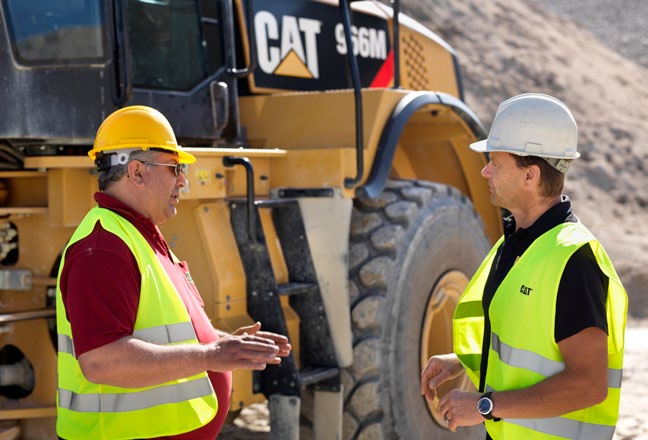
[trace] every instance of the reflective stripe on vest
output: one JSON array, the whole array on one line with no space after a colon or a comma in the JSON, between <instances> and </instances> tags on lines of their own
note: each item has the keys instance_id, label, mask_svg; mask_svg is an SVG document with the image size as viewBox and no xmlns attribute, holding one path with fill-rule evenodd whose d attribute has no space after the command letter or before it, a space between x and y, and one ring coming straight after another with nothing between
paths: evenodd
<instances>
[{"instance_id":1,"label":"reflective stripe on vest","mask_svg":"<svg viewBox=\"0 0 648 440\"><path fill-rule=\"evenodd\" d=\"M502 362L515 367L522 368L533 371L545 377L551 376L565 369L564 362L553 361L533 352L526 350L517 349L502 342L496 333L492 333L492 349L497 352ZM621 388L623 369L608 368L608 388Z\"/></svg>"},{"instance_id":2,"label":"reflective stripe on vest","mask_svg":"<svg viewBox=\"0 0 648 440\"><path fill-rule=\"evenodd\" d=\"M197 338L192 324L188 322L185 322L144 329L134 330L133 337L157 344L171 344L193 340Z\"/></svg>"},{"instance_id":3,"label":"reflective stripe on vest","mask_svg":"<svg viewBox=\"0 0 648 440\"><path fill-rule=\"evenodd\" d=\"M112 393L78 394L68 390L59 390L59 407L79 412L120 412L140 410L162 404L175 403L205 396L211 394L211 389L208 377L198 379L130 393Z\"/></svg>"},{"instance_id":4,"label":"reflective stripe on vest","mask_svg":"<svg viewBox=\"0 0 648 440\"><path fill-rule=\"evenodd\" d=\"M145 329L135 330L133 334L134 338L161 345L178 343L192 340L197 338L193 326L189 323L178 323L176 324L166 325ZM58 344L58 351L64 353L75 355L74 350L74 344L69 336L62 334L57 334Z\"/></svg>"},{"instance_id":5,"label":"reflective stripe on vest","mask_svg":"<svg viewBox=\"0 0 648 440\"><path fill-rule=\"evenodd\" d=\"M506 422L524 427L545 434L576 440L586 440L609 439L613 437L615 426L587 423L561 417L553 417L555 418L535 419L506 419Z\"/></svg>"},{"instance_id":6,"label":"reflective stripe on vest","mask_svg":"<svg viewBox=\"0 0 648 440\"><path fill-rule=\"evenodd\" d=\"M67 353L75 357L74 345L72 340L69 336L62 334L58 333L57 336L58 353Z\"/></svg>"}]
</instances>

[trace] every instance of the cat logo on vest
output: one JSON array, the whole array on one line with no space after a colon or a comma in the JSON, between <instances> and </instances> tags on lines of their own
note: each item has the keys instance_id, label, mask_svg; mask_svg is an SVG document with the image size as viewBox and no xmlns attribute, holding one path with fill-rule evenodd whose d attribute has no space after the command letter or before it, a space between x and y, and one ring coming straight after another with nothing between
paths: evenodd
<instances>
[{"instance_id":1,"label":"cat logo on vest","mask_svg":"<svg viewBox=\"0 0 648 440\"><path fill-rule=\"evenodd\" d=\"M521 293L529 297L533 289L524 285L521 285L520 289L520 293Z\"/></svg>"}]
</instances>

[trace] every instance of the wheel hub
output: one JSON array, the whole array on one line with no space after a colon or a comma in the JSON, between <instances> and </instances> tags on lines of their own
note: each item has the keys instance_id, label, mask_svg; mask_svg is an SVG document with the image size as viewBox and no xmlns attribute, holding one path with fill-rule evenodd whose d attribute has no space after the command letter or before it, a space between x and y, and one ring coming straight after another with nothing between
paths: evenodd
<instances>
[{"instance_id":1,"label":"wheel hub","mask_svg":"<svg viewBox=\"0 0 648 440\"><path fill-rule=\"evenodd\" d=\"M463 272L455 270L446 273L438 280L433 289L424 314L420 351L421 367L421 372L431 356L442 354L453 353L452 332L452 319L456 305L469 280ZM443 395L452 389L458 389L468 390L474 388L464 373L457 378L447 382L437 389L437 396ZM442 415L438 411L438 396L432 401L426 401L429 412L438 425L447 427Z\"/></svg>"}]
</instances>

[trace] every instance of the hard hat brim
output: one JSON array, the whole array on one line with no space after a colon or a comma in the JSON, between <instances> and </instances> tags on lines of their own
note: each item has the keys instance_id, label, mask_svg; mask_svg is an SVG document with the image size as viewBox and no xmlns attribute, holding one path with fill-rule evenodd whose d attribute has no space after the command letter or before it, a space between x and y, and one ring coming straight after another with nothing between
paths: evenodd
<instances>
[{"instance_id":1,"label":"hard hat brim","mask_svg":"<svg viewBox=\"0 0 648 440\"><path fill-rule=\"evenodd\" d=\"M196 157L193 155L183 150L179 149L175 150L169 150L172 152L176 152L178 153L178 157L179 163L184 164L190 164L196 162Z\"/></svg>"},{"instance_id":2,"label":"hard hat brim","mask_svg":"<svg viewBox=\"0 0 648 440\"><path fill-rule=\"evenodd\" d=\"M536 154L518 150L508 147L495 147L489 144L487 139L472 143L469 147L474 151L482 153L499 152L504 152L520 156L536 156L545 158L564 159L572 160L580 157L580 153L574 152L570 155L557 155L540 153Z\"/></svg>"},{"instance_id":3,"label":"hard hat brim","mask_svg":"<svg viewBox=\"0 0 648 440\"><path fill-rule=\"evenodd\" d=\"M123 144L116 148L111 148L109 147L100 151L93 149L88 152L88 156L94 161L96 157L97 152L110 153L114 153L121 150L129 149L145 151L151 149L155 149L159 151L167 151L171 154L177 154L178 159L178 163L185 164L191 164L196 162L196 157L190 153L185 151L180 147L169 148L161 145L153 145L143 146L140 144L135 144L131 145L127 144Z\"/></svg>"},{"instance_id":4,"label":"hard hat brim","mask_svg":"<svg viewBox=\"0 0 648 440\"><path fill-rule=\"evenodd\" d=\"M470 144L470 148L474 151L484 153L488 151L494 151L488 149L487 140L485 140L487 139L476 142Z\"/></svg>"}]
</instances>

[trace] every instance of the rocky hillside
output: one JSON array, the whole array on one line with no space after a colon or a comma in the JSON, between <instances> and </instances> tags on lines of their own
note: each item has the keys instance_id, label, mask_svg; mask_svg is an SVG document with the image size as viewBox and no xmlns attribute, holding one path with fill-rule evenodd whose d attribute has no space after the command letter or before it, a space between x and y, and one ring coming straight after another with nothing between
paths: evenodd
<instances>
[{"instance_id":1,"label":"rocky hillside","mask_svg":"<svg viewBox=\"0 0 648 440\"><path fill-rule=\"evenodd\" d=\"M568 1L560 0L531 0L545 6L560 15L568 18L589 30L607 46L617 51L625 57L636 62L644 67L648 67L648 3L644 0L572 0Z\"/></svg>"},{"instance_id":2,"label":"rocky hillside","mask_svg":"<svg viewBox=\"0 0 648 440\"><path fill-rule=\"evenodd\" d=\"M648 69L607 46L586 28L551 11L541 2L553 0L464 0L451 2L436 0L410 0L402 2L404 10L441 35L455 48L462 71L467 103L473 108L485 124L489 126L499 103L511 96L526 92L542 92L558 97L570 107L579 125L579 149L583 158L575 161L568 175L566 192L574 199L577 214L597 234L612 257L630 295L630 315L635 318L648 318L648 293L644 293L648 272L646 265L648 246L648 117ZM619 2L606 1L611 14L619 7Z\"/></svg>"}]
</instances>

